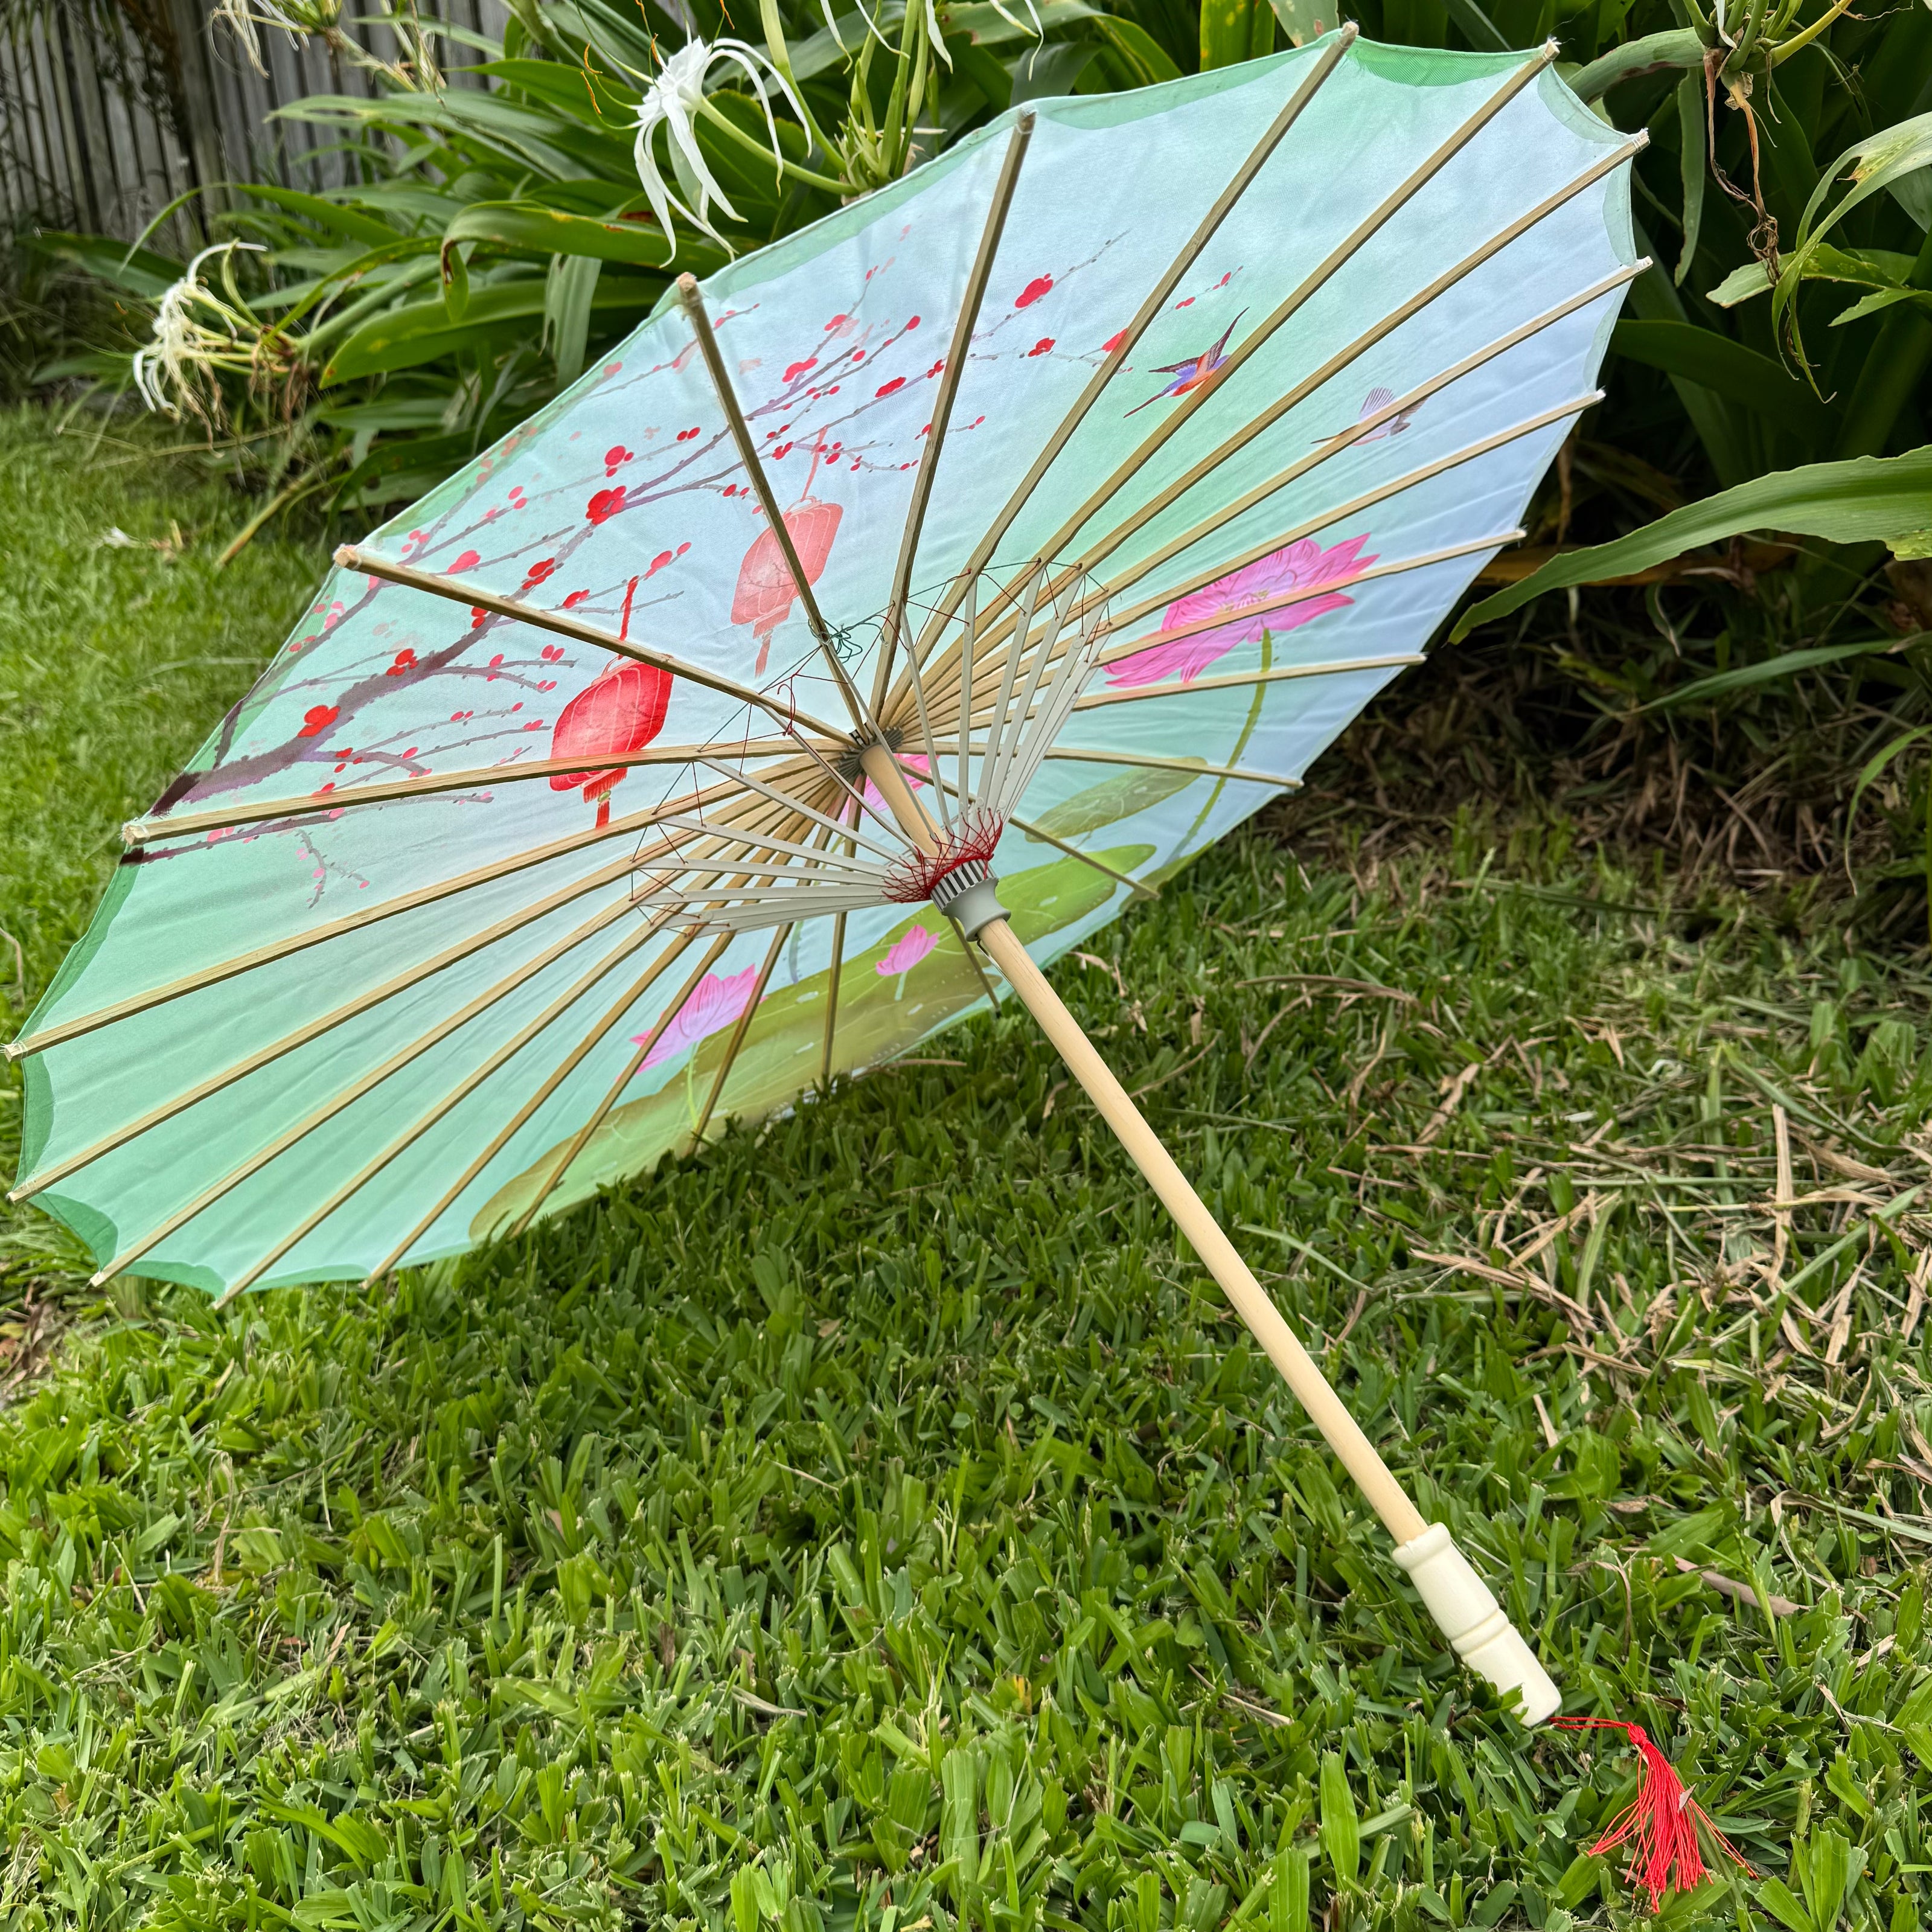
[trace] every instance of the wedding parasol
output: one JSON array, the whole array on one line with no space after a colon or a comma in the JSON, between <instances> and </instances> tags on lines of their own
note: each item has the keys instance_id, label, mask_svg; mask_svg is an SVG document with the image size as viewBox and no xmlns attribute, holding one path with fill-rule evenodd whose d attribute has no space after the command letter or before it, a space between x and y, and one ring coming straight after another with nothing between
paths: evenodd
<instances>
[{"instance_id":1,"label":"wedding parasol","mask_svg":"<svg viewBox=\"0 0 1932 1932\"><path fill-rule=\"evenodd\" d=\"M1385 1522L1402 1564L1463 1658L1540 1722L1558 1694L1468 1563L1405 1494L1040 970L1298 777L1436 628L1485 558L1513 539L1530 490L1582 410L1635 261L1627 211L1628 141L1583 109L1539 52L1491 56L1371 46L1348 28L1293 52L1120 97L1033 102L894 185L696 285L687 278L621 349L410 512L347 549L303 622L127 842L106 899L19 1040L28 1093L20 1185L90 1244L104 1280L128 1268L217 1292L382 1274L505 1235L914 1044L1009 992L1033 1014Z\"/></svg>"}]
</instances>

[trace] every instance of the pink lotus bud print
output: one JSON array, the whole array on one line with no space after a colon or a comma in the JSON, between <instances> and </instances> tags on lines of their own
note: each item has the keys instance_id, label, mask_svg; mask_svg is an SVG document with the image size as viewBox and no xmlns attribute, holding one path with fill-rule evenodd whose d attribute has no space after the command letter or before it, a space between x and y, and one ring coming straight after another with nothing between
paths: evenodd
<instances>
[{"instance_id":1,"label":"pink lotus bud print","mask_svg":"<svg viewBox=\"0 0 1932 1932\"><path fill-rule=\"evenodd\" d=\"M642 1063L646 1067L660 1065L736 1021L752 999L758 976L758 968L752 965L735 976L705 975ZM634 1043L641 1046L649 1037L649 1032L632 1036Z\"/></svg>"}]
</instances>

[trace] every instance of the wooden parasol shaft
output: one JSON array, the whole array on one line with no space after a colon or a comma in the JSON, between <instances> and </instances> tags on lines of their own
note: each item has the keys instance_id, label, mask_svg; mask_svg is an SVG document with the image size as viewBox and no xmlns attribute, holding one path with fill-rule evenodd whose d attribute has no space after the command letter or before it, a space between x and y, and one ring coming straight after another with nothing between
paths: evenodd
<instances>
[{"instance_id":1,"label":"wooden parasol shaft","mask_svg":"<svg viewBox=\"0 0 1932 1932\"><path fill-rule=\"evenodd\" d=\"M982 926L976 936L1082 1087L1400 1546L1421 1536L1427 1524L1100 1054L1002 916ZM861 762L909 838L929 852L939 849L938 835L887 748L876 742L861 752Z\"/></svg>"},{"instance_id":2,"label":"wooden parasol shaft","mask_svg":"<svg viewBox=\"0 0 1932 1932\"><path fill-rule=\"evenodd\" d=\"M983 926L976 936L1107 1122L1197 1254L1400 1545L1422 1534L1426 1522L1321 1372L1132 1100L1003 917Z\"/></svg>"}]
</instances>

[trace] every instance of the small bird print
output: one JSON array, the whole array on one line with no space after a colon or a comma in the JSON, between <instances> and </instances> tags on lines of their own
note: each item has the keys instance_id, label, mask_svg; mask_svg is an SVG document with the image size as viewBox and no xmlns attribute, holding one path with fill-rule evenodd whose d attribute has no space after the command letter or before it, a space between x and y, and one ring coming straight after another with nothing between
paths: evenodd
<instances>
[{"instance_id":1,"label":"small bird print","mask_svg":"<svg viewBox=\"0 0 1932 1932\"><path fill-rule=\"evenodd\" d=\"M1355 440L1365 443L1400 434L1411 427L1413 412L1405 411L1396 414ZM1394 392L1384 386L1372 388L1366 396L1358 419L1365 419L1378 415L1396 400Z\"/></svg>"},{"instance_id":2,"label":"small bird print","mask_svg":"<svg viewBox=\"0 0 1932 1932\"><path fill-rule=\"evenodd\" d=\"M1202 353L1172 365L1160 366L1151 373L1166 374L1174 378L1166 386L1126 413L1129 417L1163 398L1188 394L1203 388L1218 378L1229 359L1225 351L1234 329L1246 312L1245 308L1236 316L1216 342Z\"/></svg>"}]
</instances>

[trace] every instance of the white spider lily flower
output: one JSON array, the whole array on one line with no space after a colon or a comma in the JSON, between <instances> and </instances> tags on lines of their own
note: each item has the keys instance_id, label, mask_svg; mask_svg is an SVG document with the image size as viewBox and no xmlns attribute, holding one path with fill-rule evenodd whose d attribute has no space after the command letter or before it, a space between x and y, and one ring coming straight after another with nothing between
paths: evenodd
<instances>
[{"instance_id":1,"label":"white spider lily flower","mask_svg":"<svg viewBox=\"0 0 1932 1932\"><path fill-rule=\"evenodd\" d=\"M218 0L208 18L225 21L236 38L256 74L266 75L258 27L279 28L286 34L292 46L308 35L333 34L339 30L343 0Z\"/></svg>"},{"instance_id":2,"label":"white spider lily flower","mask_svg":"<svg viewBox=\"0 0 1932 1932\"><path fill-rule=\"evenodd\" d=\"M648 80L637 112L634 160L640 183L668 240L674 238L674 209L718 241L723 241L709 218L712 203L732 220L739 215L704 161L695 136L694 119L703 111L707 82L713 66L736 67L749 81L765 116L774 163L783 160L764 76L768 75L804 124L808 117L784 75L764 52L739 39L722 38L710 43L694 38L665 60L658 74ZM666 130L672 170L686 198L673 194L658 164L655 140L660 127Z\"/></svg>"},{"instance_id":3,"label":"white spider lily flower","mask_svg":"<svg viewBox=\"0 0 1932 1932\"><path fill-rule=\"evenodd\" d=\"M136 388L150 410L178 419L180 412L169 390L197 408L192 372L209 361L211 353L234 352L238 346L233 328L244 320L200 280L202 265L216 255L226 256L236 249L264 253L262 244L231 239L207 246L191 259L183 276L163 292L152 326L153 341L134 352L130 370ZM208 329L196 318L196 310L206 310L229 327L224 332Z\"/></svg>"}]
</instances>

